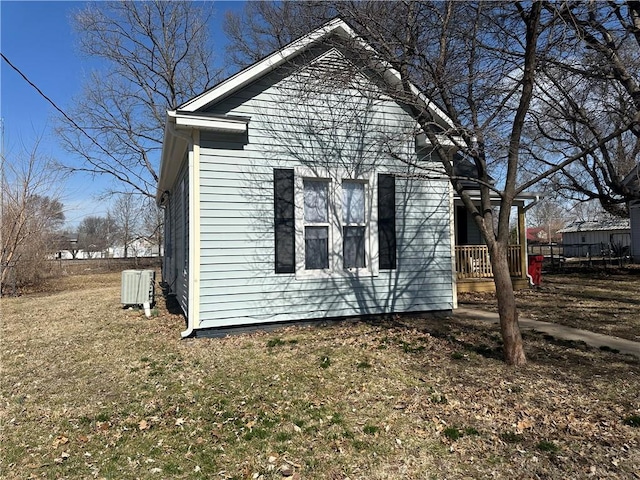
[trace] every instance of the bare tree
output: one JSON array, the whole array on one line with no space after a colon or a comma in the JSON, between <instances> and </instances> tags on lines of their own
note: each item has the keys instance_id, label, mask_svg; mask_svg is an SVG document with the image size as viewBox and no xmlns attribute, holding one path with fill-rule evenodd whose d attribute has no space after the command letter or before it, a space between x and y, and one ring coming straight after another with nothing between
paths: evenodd
<instances>
[{"instance_id":1,"label":"bare tree","mask_svg":"<svg viewBox=\"0 0 640 480\"><path fill-rule=\"evenodd\" d=\"M164 232L163 213L162 209L157 206L154 199L146 199L142 207L141 232L142 236L149 241L152 247L152 255L162 255L164 239Z\"/></svg>"},{"instance_id":2,"label":"bare tree","mask_svg":"<svg viewBox=\"0 0 640 480\"><path fill-rule=\"evenodd\" d=\"M510 212L515 198L521 193L579 160L584 159L638 126L638 114L627 117L599 135L592 135L576 145L568 144L565 138L545 137L546 143L530 141L539 123L539 102L544 101L551 105L552 97L540 95L540 87L560 78L560 68L548 69L548 59L557 57L560 48L566 65L570 65L570 48L581 53L590 48L584 37L574 37L572 42L566 42L569 26L555 5L541 2L494 3L490 2L347 2L333 2L334 9L350 23L359 36L352 41L337 40L336 45L365 72L373 75L386 94L411 110L426 140L427 148L441 163L455 190L480 230L488 248L496 286L501 331L506 363L518 365L526 363L507 255L510 227ZM254 25L260 25L259 35L247 34L251 38L263 38L270 33L276 38L284 37L281 32L268 32L270 21L263 21L268 12L269 18L287 18L277 14L286 8L287 2L264 4L256 12L264 18L244 25L248 30ZM450 145L474 165L477 174L465 177L456 171ZM479 186L480 202L474 203L466 187L471 179ZM449 120L438 119L432 102L438 105ZM313 24L312 19L296 20L292 32L302 23ZM374 75L390 68L395 75ZM308 16L314 16L313 4L309 4ZM552 160L541 152L555 152ZM608 58L610 67L615 68L615 59ZM361 38L374 49L362 45ZM298 17L306 11L299 9Z\"/></svg>"},{"instance_id":3,"label":"bare tree","mask_svg":"<svg viewBox=\"0 0 640 480\"><path fill-rule=\"evenodd\" d=\"M640 3L631 1L621 2L544 2L544 8L551 12L566 25L566 37L556 45L553 56L549 55L538 85L548 93L538 97L542 106L537 119L537 132L555 148L541 150L548 160L541 162L546 164L558 154L558 146L577 151L585 144L598 143L598 148L587 153L576 162L562 168L562 174L554 179L556 189L572 199L597 200L608 213L619 216L628 216L627 202L638 195L623 183L624 176L640 161L640 127L637 122L640 115ZM631 128L618 135L610 135L630 124Z\"/></svg>"},{"instance_id":4,"label":"bare tree","mask_svg":"<svg viewBox=\"0 0 640 480\"><path fill-rule=\"evenodd\" d=\"M572 219L580 222L599 221L611 218L611 215L603 209L600 203L596 200L585 201L577 202L569 209L569 213Z\"/></svg>"},{"instance_id":5,"label":"bare tree","mask_svg":"<svg viewBox=\"0 0 640 480\"><path fill-rule=\"evenodd\" d=\"M223 27L224 31L231 41L226 47L227 61L232 67L243 67L253 63L312 30L336 15L338 11L331 2L315 1L303 1L297 2L285 1L276 8L272 2L253 1L245 3L242 13L227 12Z\"/></svg>"},{"instance_id":6,"label":"bare tree","mask_svg":"<svg viewBox=\"0 0 640 480\"><path fill-rule=\"evenodd\" d=\"M118 234L118 227L112 217L108 214L106 217L96 216L89 216L84 218L78 226L78 246L92 258L97 258L108 255L108 249L113 246Z\"/></svg>"},{"instance_id":7,"label":"bare tree","mask_svg":"<svg viewBox=\"0 0 640 480\"><path fill-rule=\"evenodd\" d=\"M566 206L558 199L556 195L549 193L543 197L541 201L532 208L528 214L530 221L530 225L544 229L546 240L548 242L552 242L556 235L557 231L566 226L570 219Z\"/></svg>"},{"instance_id":8,"label":"bare tree","mask_svg":"<svg viewBox=\"0 0 640 480\"><path fill-rule=\"evenodd\" d=\"M210 4L184 1L167 2L158 0L146 2L110 2L90 3L73 16L73 24L79 36L81 51L88 56L102 60L103 69L92 73L71 111L71 116L95 141L89 139L73 125L65 123L58 129L67 150L84 160L80 166L71 166L71 170L109 176L116 182L115 191L132 190L150 197L154 197L158 176L158 161L163 135L166 112L209 87L217 79L218 72L212 70L212 50L208 36L208 23L212 16Z\"/></svg>"},{"instance_id":9,"label":"bare tree","mask_svg":"<svg viewBox=\"0 0 640 480\"><path fill-rule=\"evenodd\" d=\"M0 293L10 279L17 286L36 283L47 275L47 255L54 252L58 244L54 241L55 234L64 222L63 206L59 199L59 190L63 177L60 171L54 168L52 160L38 153L39 139L29 148L25 147L16 155L9 155L9 159L2 158L2 187L0 246L1 251L0 266Z\"/></svg>"},{"instance_id":10,"label":"bare tree","mask_svg":"<svg viewBox=\"0 0 640 480\"><path fill-rule=\"evenodd\" d=\"M125 258L128 258L129 250L133 241L138 240L141 236L141 219L144 202L142 197L131 192L117 194L108 215L113 219L116 229L114 240L123 246L123 253Z\"/></svg>"}]
</instances>

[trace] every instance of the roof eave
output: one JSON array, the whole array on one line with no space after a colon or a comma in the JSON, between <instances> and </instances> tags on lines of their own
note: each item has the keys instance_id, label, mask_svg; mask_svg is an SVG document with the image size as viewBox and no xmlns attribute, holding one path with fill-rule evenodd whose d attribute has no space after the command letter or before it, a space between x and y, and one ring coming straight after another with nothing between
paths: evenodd
<instances>
[{"instance_id":1,"label":"roof eave","mask_svg":"<svg viewBox=\"0 0 640 480\"><path fill-rule=\"evenodd\" d=\"M277 68L312 46L317 44L330 35L335 34L354 41L363 49L377 55L376 51L366 42L343 20L339 18L335 18L322 26L230 77L207 91L181 105L177 110L187 112L195 112L203 109L231 95L266 74ZM411 91L434 116L441 125L446 128L454 127L452 120L434 103L427 98L415 85L410 84ZM403 86L401 74L384 60L380 64L384 78L391 86Z\"/></svg>"},{"instance_id":2,"label":"roof eave","mask_svg":"<svg viewBox=\"0 0 640 480\"><path fill-rule=\"evenodd\" d=\"M173 110L167 112L163 144L161 156L160 174L156 196L156 201L159 206L162 202L162 198L165 192L171 188L182 163L182 159L190 144L193 129L223 133L234 133L238 134L247 133L250 119L247 117L198 114Z\"/></svg>"},{"instance_id":3,"label":"roof eave","mask_svg":"<svg viewBox=\"0 0 640 480\"><path fill-rule=\"evenodd\" d=\"M333 32L347 34L351 29L345 22L337 18L328 22L319 28L300 38L244 69L198 96L182 104L178 109L184 111L193 112L202 109L242 88L263 75L274 70L303 51L318 43L324 38Z\"/></svg>"}]
</instances>

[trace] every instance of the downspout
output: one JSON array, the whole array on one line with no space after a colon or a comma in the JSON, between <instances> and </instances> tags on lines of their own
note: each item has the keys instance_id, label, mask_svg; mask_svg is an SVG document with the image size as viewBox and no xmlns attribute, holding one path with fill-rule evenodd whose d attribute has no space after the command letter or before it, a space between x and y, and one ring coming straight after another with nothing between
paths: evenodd
<instances>
[{"instance_id":1,"label":"downspout","mask_svg":"<svg viewBox=\"0 0 640 480\"><path fill-rule=\"evenodd\" d=\"M192 310L192 305L193 285L191 268L192 262L191 249L192 241L192 222L191 224L192 211L191 207L192 201L192 173L194 161L194 141L193 134L190 135L177 130L174 123L169 118L168 123L168 129L171 135L184 140L188 143L188 166L189 188L189 222L190 232L189 239L189 275L188 286L189 290L188 297L187 329L181 332L181 338L186 338L192 335L196 325L195 319Z\"/></svg>"},{"instance_id":2,"label":"downspout","mask_svg":"<svg viewBox=\"0 0 640 480\"><path fill-rule=\"evenodd\" d=\"M528 266L529 263L528 258L528 248L526 230L526 219L525 217L524 226L524 236L523 234L524 245L525 261L524 265ZM522 207L523 216L528 210L540 202L540 196L536 195L534 201L529 204ZM528 268L525 268L525 273L531 287L535 286L534 285L533 278L528 272Z\"/></svg>"}]
</instances>

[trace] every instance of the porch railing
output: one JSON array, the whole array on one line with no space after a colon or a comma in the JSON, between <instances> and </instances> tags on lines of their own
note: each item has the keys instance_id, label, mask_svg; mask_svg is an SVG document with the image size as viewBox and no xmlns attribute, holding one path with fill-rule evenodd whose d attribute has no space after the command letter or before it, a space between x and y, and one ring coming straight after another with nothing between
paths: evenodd
<instances>
[{"instance_id":1,"label":"porch railing","mask_svg":"<svg viewBox=\"0 0 640 480\"><path fill-rule=\"evenodd\" d=\"M476 278L492 278L493 274L489 256L488 247L484 245L468 245L464 246L455 246L456 258L457 279ZM508 245L508 257L509 269L512 277L522 278L521 253L520 245Z\"/></svg>"}]
</instances>

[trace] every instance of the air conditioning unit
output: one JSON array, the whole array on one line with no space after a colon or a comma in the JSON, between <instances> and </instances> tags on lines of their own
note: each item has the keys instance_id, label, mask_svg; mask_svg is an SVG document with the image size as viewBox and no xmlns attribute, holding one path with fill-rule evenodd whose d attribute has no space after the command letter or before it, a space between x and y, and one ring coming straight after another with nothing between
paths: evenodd
<instances>
[{"instance_id":1,"label":"air conditioning unit","mask_svg":"<svg viewBox=\"0 0 640 480\"><path fill-rule=\"evenodd\" d=\"M124 270L122 274L121 303L127 305L136 305L153 304L155 289L155 270Z\"/></svg>"}]
</instances>

